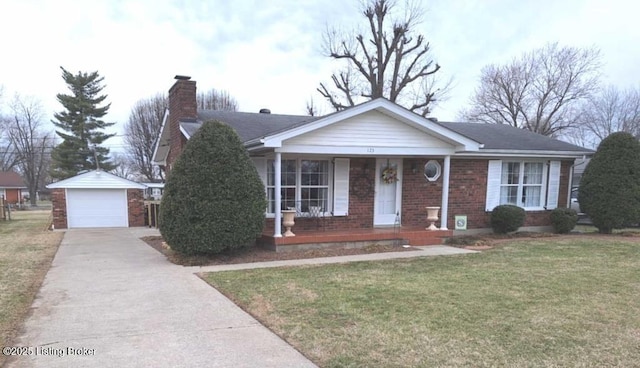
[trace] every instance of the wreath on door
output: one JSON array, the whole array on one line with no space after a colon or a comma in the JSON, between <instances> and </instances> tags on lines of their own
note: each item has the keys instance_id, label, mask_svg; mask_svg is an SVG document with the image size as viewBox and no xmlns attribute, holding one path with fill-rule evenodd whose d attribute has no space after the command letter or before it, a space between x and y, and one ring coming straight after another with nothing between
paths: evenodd
<instances>
[{"instance_id":1,"label":"wreath on door","mask_svg":"<svg viewBox=\"0 0 640 368\"><path fill-rule=\"evenodd\" d=\"M392 184L398 181L397 170L396 168L389 166L383 170L382 173L382 179L385 184Z\"/></svg>"}]
</instances>

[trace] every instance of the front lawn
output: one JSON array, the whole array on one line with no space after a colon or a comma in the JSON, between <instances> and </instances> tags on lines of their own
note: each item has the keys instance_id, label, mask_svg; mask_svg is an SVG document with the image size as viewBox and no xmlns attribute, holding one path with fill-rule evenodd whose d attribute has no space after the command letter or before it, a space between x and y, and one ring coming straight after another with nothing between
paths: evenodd
<instances>
[{"instance_id":1,"label":"front lawn","mask_svg":"<svg viewBox=\"0 0 640 368\"><path fill-rule=\"evenodd\" d=\"M636 366L640 360L640 238L610 237L569 237L510 241L480 254L308 267L248 270L205 274L205 279L322 367L453 367Z\"/></svg>"},{"instance_id":2,"label":"front lawn","mask_svg":"<svg viewBox=\"0 0 640 368\"><path fill-rule=\"evenodd\" d=\"M46 231L51 211L31 210L29 211L13 211L11 215L12 221L0 221L0 346L4 347L10 344L11 340L16 334L18 329L23 321L48 269L60 243L63 233ZM0 354L0 366L4 357Z\"/></svg>"}]
</instances>

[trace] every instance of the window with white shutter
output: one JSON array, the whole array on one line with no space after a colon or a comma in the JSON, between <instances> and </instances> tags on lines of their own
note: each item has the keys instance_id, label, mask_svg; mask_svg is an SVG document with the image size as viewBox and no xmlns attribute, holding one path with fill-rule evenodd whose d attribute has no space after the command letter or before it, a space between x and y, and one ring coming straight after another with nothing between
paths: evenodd
<instances>
[{"instance_id":1,"label":"window with white shutter","mask_svg":"<svg viewBox=\"0 0 640 368\"><path fill-rule=\"evenodd\" d=\"M347 216L349 208L349 182L350 160L347 158L336 158L334 161L334 173L333 204L333 216Z\"/></svg>"},{"instance_id":2,"label":"window with white shutter","mask_svg":"<svg viewBox=\"0 0 640 368\"><path fill-rule=\"evenodd\" d=\"M549 210L557 208L558 204L558 199L560 187L560 177L561 161L550 161L549 171L548 188L546 208Z\"/></svg>"},{"instance_id":3,"label":"window with white shutter","mask_svg":"<svg viewBox=\"0 0 640 368\"><path fill-rule=\"evenodd\" d=\"M559 189L560 161L552 161L548 164L544 161L490 160L488 166L486 207L486 211L492 211L497 205L508 204L515 205L528 210L535 210L552 209L557 207Z\"/></svg>"}]
</instances>

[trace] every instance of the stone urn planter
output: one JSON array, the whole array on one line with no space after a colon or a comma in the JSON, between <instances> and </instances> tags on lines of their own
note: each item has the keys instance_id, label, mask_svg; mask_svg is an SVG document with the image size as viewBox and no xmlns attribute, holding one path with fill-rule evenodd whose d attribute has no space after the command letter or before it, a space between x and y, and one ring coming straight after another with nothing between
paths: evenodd
<instances>
[{"instance_id":1,"label":"stone urn planter","mask_svg":"<svg viewBox=\"0 0 640 368\"><path fill-rule=\"evenodd\" d=\"M295 209L291 209L289 210L282 210L281 212L283 217L282 218L282 223L286 230L283 236L288 237L295 236L295 235L291 230L291 229L295 224L295 217L296 211Z\"/></svg>"},{"instance_id":2,"label":"stone urn planter","mask_svg":"<svg viewBox=\"0 0 640 368\"><path fill-rule=\"evenodd\" d=\"M440 208L441 207L425 207L427 211L427 219L430 223L430 226L425 229L427 230L434 231L439 229L435 226L435 224L439 219L438 215Z\"/></svg>"}]
</instances>

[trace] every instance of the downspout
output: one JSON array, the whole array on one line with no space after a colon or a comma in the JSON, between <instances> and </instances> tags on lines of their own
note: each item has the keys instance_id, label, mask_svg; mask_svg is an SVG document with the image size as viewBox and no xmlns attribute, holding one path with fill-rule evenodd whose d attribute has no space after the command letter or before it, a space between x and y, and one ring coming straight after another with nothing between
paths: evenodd
<instances>
[{"instance_id":1,"label":"downspout","mask_svg":"<svg viewBox=\"0 0 640 368\"><path fill-rule=\"evenodd\" d=\"M448 216L449 190L450 172L450 155L446 155L444 158L443 183L441 203L441 226L440 230L448 230L447 224Z\"/></svg>"},{"instance_id":2,"label":"downspout","mask_svg":"<svg viewBox=\"0 0 640 368\"><path fill-rule=\"evenodd\" d=\"M545 186L545 193L544 204L543 206L544 210L547 210L548 196L549 192L550 172L550 160L547 160L546 165L547 174Z\"/></svg>"},{"instance_id":3,"label":"downspout","mask_svg":"<svg viewBox=\"0 0 640 368\"><path fill-rule=\"evenodd\" d=\"M575 158L574 161L572 165L570 166L569 179L566 208L571 208L571 194L573 187L573 181L575 162Z\"/></svg>"}]
</instances>

